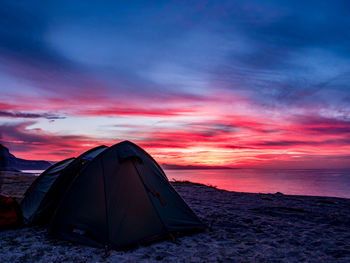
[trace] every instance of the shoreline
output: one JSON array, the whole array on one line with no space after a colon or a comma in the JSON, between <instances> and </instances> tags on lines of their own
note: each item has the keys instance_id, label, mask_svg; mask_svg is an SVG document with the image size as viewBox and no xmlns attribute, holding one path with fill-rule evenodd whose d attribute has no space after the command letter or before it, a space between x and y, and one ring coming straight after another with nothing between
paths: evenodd
<instances>
[{"instance_id":1,"label":"shoreline","mask_svg":"<svg viewBox=\"0 0 350 263\"><path fill-rule=\"evenodd\" d=\"M142 246L126 251L113 251L109 257L103 258L103 250L76 244L70 242L49 238L43 229L34 227L15 230L8 230L0 232L0 262L101 262L152 262L156 261L173 262L284 262L350 262L350 199L334 197L305 196L285 195L281 193L269 194L233 192L218 189L214 187L190 182L172 182L173 186L203 222L208 226L212 225L212 230L190 236L185 236L178 239L177 243L167 240L146 246ZM36 176L12 173L7 173L1 192L13 196L19 202L25 190Z\"/></svg>"},{"instance_id":2,"label":"shoreline","mask_svg":"<svg viewBox=\"0 0 350 263\"><path fill-rule=\"evenodd\" d=\"M311 195L303 194L305 195L291 194L287 194L280 192L271 193L255 192L248 192L232 191L220 188L214 185L209 184L205 184L197 182L194 182L186 180L170 180L170 183L173 185L180 185L184 184L201 186L206 187L213 188L218 190L223 191L234 193L243 194L265 195L281 195L299 197L307 197L324 198L328 198L343 199L350 200L350 198L345 197L329 196Z\"/></svg>"}]
</instances>

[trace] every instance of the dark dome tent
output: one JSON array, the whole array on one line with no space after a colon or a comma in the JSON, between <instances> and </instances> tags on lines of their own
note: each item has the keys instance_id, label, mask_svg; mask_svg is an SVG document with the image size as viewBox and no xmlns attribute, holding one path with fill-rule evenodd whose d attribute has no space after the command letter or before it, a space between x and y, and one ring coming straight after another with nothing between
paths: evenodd
<instances>
[{"instance_id":1,"label":"dark dome tent","mask_svg":"<svg viewBox=\"0 0 350 263\"><path fill-rule=\"evenodd\" d=\"M70 158L57 163L53 165L43 172L32 184L25 193L23 201L21 202L21 206L24 219L26 224L46 225L48 224L58 204L62 198L62 196L73 179L84 166L95 157L107 148L107 146L99 146L89 150L76 158Z\"/></svg>"},{"instance_id":2,"label":"dark dome tent","mask_svg":"<svg viewBox=\"0 0 350 263\"><path fill-rule=\"evenodd\" d=\"M163 171L153 158L138 146L128 141L124 141L108 148L96 157L82 169L69 186L52 219L49 231L52 236L93 246L117 249L157 239L173 233L202 230L206 228L194 213L172 187Z\"/></svg>"}]
</instances>

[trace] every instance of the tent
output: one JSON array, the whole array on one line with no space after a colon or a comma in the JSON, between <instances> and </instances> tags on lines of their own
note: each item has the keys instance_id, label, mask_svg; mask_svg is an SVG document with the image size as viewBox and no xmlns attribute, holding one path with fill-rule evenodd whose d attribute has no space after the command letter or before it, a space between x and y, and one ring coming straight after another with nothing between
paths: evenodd
<instances>
[{"instance_id":1,"label":"tent","mask_svg":"<svg viewBox=\"0 0 350 263\"><path fill-rule=\"evenodd\" d=\"M124 141L108 148L88 163L71 182L64 195L52 219L49 229L50 234L55 237L90 245L112 249L118 249L164 237L170 234L190 231L203 230L205 226L172 187L163 171L153 158L138 146L128 141Z\"/></svg>"},{"instance_id":2,"label":"tent","mask_svg":"<svg viewBox=\"0 0 350 263\"><path fill-rule=\"evenodd\" d=\"M21 202L21 206L24 219L26 224L43 225L47 225L50 221L53 214L64 193L74 178L83 167L96 156L106 149L108 146L99 146L90 150L75 158L70 158L57 163L47 169L35 180L25 193L23 201Z\"/></svg>"},{"instance_id":3,"label":"tent","mask_svg":"<svg viewBox=\"0 0 350 263\"><path fill-rule=\"evenodd\" d=\"M15 228L21 226L23 221L22 222L22 217L21 210L17 202L12 198L2 194L0 194L0 230L2 230L10 228Z\"/></svg>"}]
</instances>

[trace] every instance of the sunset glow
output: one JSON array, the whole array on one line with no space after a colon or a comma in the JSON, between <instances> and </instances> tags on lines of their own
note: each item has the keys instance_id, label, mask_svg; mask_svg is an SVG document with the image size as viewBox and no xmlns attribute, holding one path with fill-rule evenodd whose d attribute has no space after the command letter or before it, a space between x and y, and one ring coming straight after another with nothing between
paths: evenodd
<instances>
[{"instance_id":1,"label":"sunset glow","mask_svg":"<svg viewBox=\"0 0 350 263\"><path fill-rule=\"evenodd\" d=\"M349 16L344 12L346 3L336 4L331 1L323 8L310 3L298 8L299 4L274 1L262 7L259 1L239 1L192 3L169 2L161 5L141 4L97 6L89 1L74 7L69 0L57 3L32 4L4 2L0 11L0 56L0 141L19 158L55 161L78 155L88 149L101 144L111 145L127 139L145 148L160 164L188 166L204 166L292 168L350 168L350 43L349 32L340 35L339 26L350 27Z\"/></svg>"}]
</instances>

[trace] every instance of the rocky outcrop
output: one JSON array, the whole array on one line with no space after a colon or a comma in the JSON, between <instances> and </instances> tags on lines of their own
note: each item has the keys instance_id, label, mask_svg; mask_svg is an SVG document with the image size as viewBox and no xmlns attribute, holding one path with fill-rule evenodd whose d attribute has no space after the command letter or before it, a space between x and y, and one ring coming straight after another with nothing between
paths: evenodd
<instances>
[{"instance_id":1,"label":"rocky outcrop","mask_svg":"<svg viewBox=\"0 0 350 263\"><path fill-rule=\"evenodd\" d=\"M16 158L13 154L9 153L9 149L4 146L0 144L0 171L6 171L27 170L43 170L51 166L51 163L47 161L25 160L25 159Z\"/></svg>"}]
</instances>

